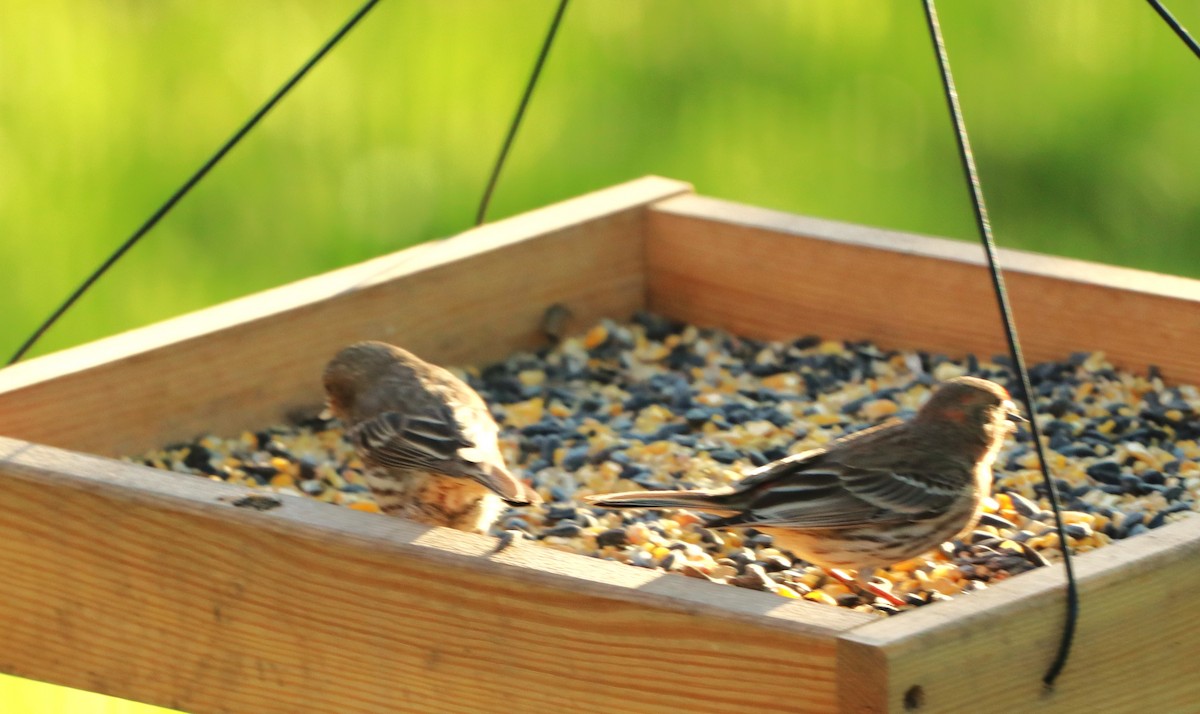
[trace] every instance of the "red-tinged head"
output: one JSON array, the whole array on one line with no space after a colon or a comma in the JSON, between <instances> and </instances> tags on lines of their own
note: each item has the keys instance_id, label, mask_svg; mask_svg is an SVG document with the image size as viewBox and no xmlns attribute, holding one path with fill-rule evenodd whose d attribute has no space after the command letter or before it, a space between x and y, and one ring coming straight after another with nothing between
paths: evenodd
<instances>
[{"instance_id":1,"label":"red-tinged head","mask_svg":"<svg viewBox=\"0 0 1200 714\"><path fill-rule=\"evenodd\" d=\"M1002 439L1012 428L1010 420L1024 421L1009 394L1002 386L990 381L974 377L958 377L940 385L914 418L915 422L948 434L956 433L990 442L995 439Z\"/></svg>"},{"instance_id":2,"label":"red-tinged head","mask_svg":"<svg viewBox=\"0 0 1200 714\"><path fill-rule=\"evenodd\" d=\"M341 350L327 365L323 374L323 383L327 399L327 410L333 416L345 421L353 414L359 395L379 381L381 377L396 369L397 363L417 361L414 356L392 345L375 341L367 341L351 345Z\"/></svg>"}]
</instances>

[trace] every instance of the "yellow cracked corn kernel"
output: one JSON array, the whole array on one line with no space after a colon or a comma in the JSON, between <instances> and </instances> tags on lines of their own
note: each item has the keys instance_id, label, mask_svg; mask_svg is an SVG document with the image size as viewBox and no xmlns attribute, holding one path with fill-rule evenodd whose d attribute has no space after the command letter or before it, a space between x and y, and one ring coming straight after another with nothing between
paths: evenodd
<instances>
[{"instance_id":1,"label":"yellow cracked corn kernel","mask_svg":"<svg viewBox=\"0 0 1200 714\"><path fill-rule=\"evenodd\" d=\"M1085 524L1089 526L1095 527L1096 518L1094 514L1078 511L1062 511L1062 517L1065 524Z\"/></svg>"},{"instance_id":2,"label":"yellow cracked corn kernel","mask_svg":"<svg viewBox=\"0 0 1200 714\"><path fill-rule=\"evenodd\" d=\"M543 370L524 370L518 373L518 379L524 386L533 387L542 385L545 381L546 375Z\"/></svg>"},{"instance_id":3,"label":"yellow cracked corn kernel","mask_svg":"<svg viewBox=\"0 0 1200 714\"><path fill-rule=\"evenodd\" d=\"M505 420L509 426L520 428L529 426L542 420L545 410L544 399L537 397L526 401L515 403L506 407Z\"/></svg>"},{"instance_id":4,"label":"yellow cracked corn kernel","mask_svg":"<svg viewBox=\"0 0 1200 714\"><path fill-rule=\"evenodd\" d=\"M824 604L836 606L837 602L833 597L821 590L814 590L802 596L804 599Z\"/></svg>"},{"instance_id":5,"label":"yellow cracked corn kernel","mask_svg":"<svg viewBox=\"0 0 1200 714\"><path fill-rule=\"evenodd\" d=\"M863 415L868 419L872 421L878 420L884 417L893 415L897 413L899 409L898 405L889 399L880 399L869 402L863 406L862 411Z\"/></svg>"},{"instance_id":6,"label":"yellow cracked corn kernel","mask_svg":"<svg viewBox=\"0 0 1200 714\"><path fill-rule=\"evenodd\" d=\"M599 346L605 342L608 338L608 329L603 324L599 324L590 329L586 335L584 341L584 346L589 350Z\"/></svg>"},{"instance_id":7,"label":"yellow cracked corn kernel","mask_svg":"<svg viewBox=\"0 0 1200 714\"><path fill-rule=\"evenodd\" d=\"M761 380L761 384L765 387L773 390L782 392L795 391L798 387L800 383L800 378L794 373L785 372L765 377Z\"/></svg>"}]
</instances>

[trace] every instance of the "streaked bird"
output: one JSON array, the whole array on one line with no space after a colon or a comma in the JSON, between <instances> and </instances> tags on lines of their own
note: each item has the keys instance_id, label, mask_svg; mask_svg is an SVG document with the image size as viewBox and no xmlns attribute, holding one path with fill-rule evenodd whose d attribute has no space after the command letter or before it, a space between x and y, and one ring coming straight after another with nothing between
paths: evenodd
<instances>
[{"instance_id":1,"label":"streaked bird","mask_svg":"<svg viewBox=\"0 0 1200 714\"><path fill-rule=\"evenodd\" d=\"M371 341L354 344L340 351L325 368L323 378L328 410L345 424L347 436L364 462L366 479L382 512L432 524L485 534L507 505L524 505L540 502L538 495L510 472L500 451L497 426L482 398L469 386L447 370L424 361L406 350L381 342Z\"/></svg>"},{"instance_id":2,"label":"streaked bird","mask_svg":"<svg viewBox=\"0 0 1200 714\"><path fill-rule=\"evenodd\" d=\"M992 485L992 465L1015 420L1022 420L1004 387L984 379L963 377L944 382L910 421L893 420L839 439L826 447L795 454L760 467L729 487L715 490L631 492L588 497L593 505L605 508L683 508L718 514L722 517L707 523L707 528L751 527L773 535L776 545L820 567L858 570L885 565L916 557L973 528Z\"/></svg>"}]
</instances>

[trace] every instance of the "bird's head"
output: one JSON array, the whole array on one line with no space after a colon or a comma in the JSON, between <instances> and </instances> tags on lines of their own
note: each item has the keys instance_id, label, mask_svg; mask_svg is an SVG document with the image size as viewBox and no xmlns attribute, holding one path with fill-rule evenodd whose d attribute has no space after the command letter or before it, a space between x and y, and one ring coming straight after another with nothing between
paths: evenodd
<instances>
[{"instance_id":1,"label":"bird's head","mask_svg":"<svg viewBox=\"0 0 1200 714\"><path fill-rule=\"evenodd\" d=\"M353 413L358 396L367 386L373 383L396 363L398 348L382 342L368 341L354 344L342 349L328 364L323 373L323 383L326 394L326 413L344 421Z\"/></svg>"},{"instance_id":2,"label":"bird's head","mask_svg":"<svg viewBox=\"0 0 1200 714\"><path fill-rule=\"evenodd\" d=\"M917 414L916 419L926 424L938 425L944 430L972 434L983 434L989 437L1002 437L1015 428L1011 421L1027 421L1019 413L1017 406L1003 387L991 381L974 377L961 377L942 383Z\"/></svg>"}]
</instances>

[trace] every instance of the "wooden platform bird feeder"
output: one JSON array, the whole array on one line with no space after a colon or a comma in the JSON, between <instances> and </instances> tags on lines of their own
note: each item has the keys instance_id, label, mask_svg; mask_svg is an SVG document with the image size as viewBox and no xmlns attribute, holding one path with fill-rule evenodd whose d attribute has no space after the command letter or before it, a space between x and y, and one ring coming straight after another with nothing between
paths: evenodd
<instances>
[{"instance_id":1,"label":"wooden platform bird feeder","mask_svg":"<svg viewBox=\"0 0 1200 714\"><path fill-rule=\"evenodd\" d=\"M233 506L244 490L224 483L175 476L112 459L206 433L232 433L282 421L289 412L319 405L322 364L341 346L360 339L388 339L442 364L483 364L540 344L539 321L548 305L563 302L583 323L645 310L755 338L780 339L813 333L962 355L1006 351L982 255L975 245L801 217L697 196L682 182L650 177L2 370L0 394L0 671L193 712L714 712L1180 712L1198 707L1200 682L1192 673L1200 649L1200 519L1184 520L1077 559L1084 608L1073 657L1053 693L1040 684L1064 620L1062 568L1042 568L968 596L884 618L529 546L491 555L494 540L293 498L267 512ZM1000 252L1029 360L1060 358L1076 349L1104 350L1115 364L1139 369L1156 363L1169 381L1199 383L1200 285L1197 281L1013 251Z\"/></svg>"}]
</instances>

